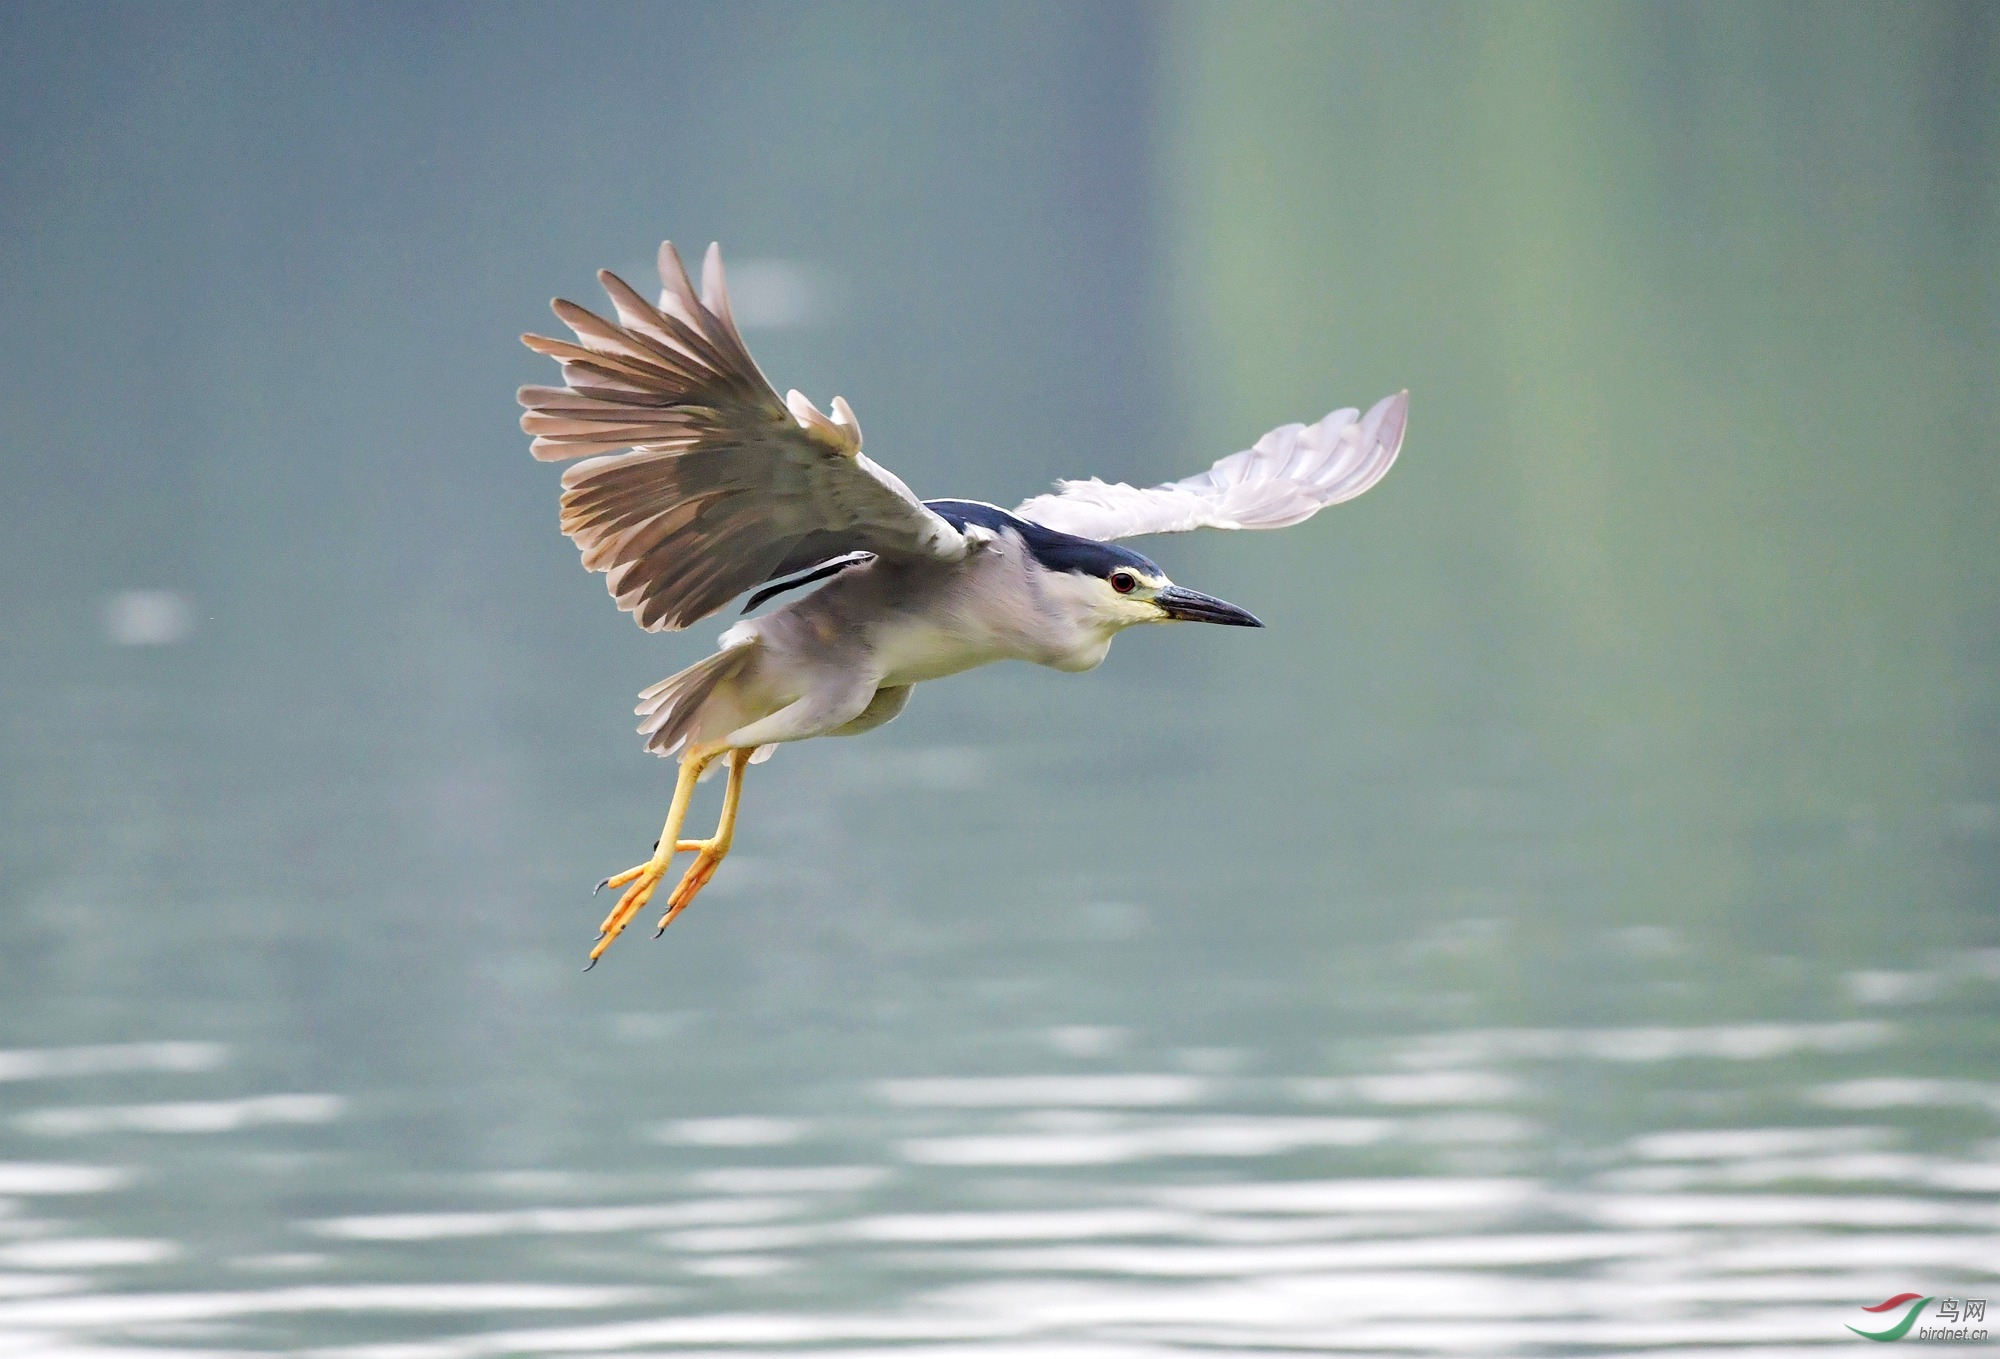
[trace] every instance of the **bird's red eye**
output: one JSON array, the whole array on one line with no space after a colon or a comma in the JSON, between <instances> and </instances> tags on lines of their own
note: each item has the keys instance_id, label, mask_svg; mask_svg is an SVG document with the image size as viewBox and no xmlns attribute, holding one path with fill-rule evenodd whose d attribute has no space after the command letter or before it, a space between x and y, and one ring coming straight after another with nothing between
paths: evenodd
<instances>
[{"instance_id":1,"label":"bird's red eye","mask_svg":"<svg viewBox=\"0 0 2000 1359\"><path fill-rule=\"evenodd\" d=\"M1132 574L1123 571L1113 572L1109 578L1110 585L1118 594L1129 594L1137 587L1137 580Z\"/></svg>"}]
</instances>

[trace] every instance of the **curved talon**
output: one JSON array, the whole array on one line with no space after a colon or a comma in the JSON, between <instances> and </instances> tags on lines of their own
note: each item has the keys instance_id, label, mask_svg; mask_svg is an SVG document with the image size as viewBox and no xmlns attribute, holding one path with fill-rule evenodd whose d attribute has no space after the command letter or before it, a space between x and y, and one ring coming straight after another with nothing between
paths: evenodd
<instances>
[{"instance_id":1,"label":"curved talon","mask_svg":"<svg viewBox=\"0 0 2000 1359\"><path fill-rule=\"evenodd\" d=\"M622 888L639 877L655 864L653 860L649 862L610 876L603 880L593 892L593 897L605 888Z\"/></svg>"}]
</instances>

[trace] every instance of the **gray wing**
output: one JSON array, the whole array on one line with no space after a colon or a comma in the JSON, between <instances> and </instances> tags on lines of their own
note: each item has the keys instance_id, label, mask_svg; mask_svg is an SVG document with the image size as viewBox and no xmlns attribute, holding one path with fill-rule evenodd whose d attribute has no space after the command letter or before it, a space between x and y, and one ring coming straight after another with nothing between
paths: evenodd
<instances>
[{"instance_id":1,"label":"gray wing","mask_svg":"<svg viewBox=\"0 0 2000 1359\"><path fill-rule=\"evenodd\" d=\"M576 334L577 344L526 334L524 344L561 362L565 387L526 386L518 392L534 456L545 461L588 456L562 476L561 528L578 546L587 569L606 572L610 594L647 631L684 628L716 611L747 588L845 551L958 558L968 549L964 536L919 501L902 481L861 454L859 426L845 400L835 397L830 419L796 390L781 401L749 355L732 317L718 247L709 247L698 296L671 242L659 250L663 291L657 308L609 271L598 274L616 309L616 324L560 298L551 307Z\"/></svg>"},{"instance_id":2,"label":"gray wing","mask_svg":"<svg viewBox=\"0 0 2000 1359\"><path fill-rule=\"evenodd\" d=\"M1408 396L1407 391L1380 400L1364 416L1353 408L1334 411L1315 425L1288 424L1266 433L1252 448L1220 459L1205 473L1146 489L1096 479L1059 481L1057 491L1024 501L1014 512L1021 517L1059 531L1099 541L1201 528L1272 529L1299 523L1326 506L1357 497L1379 482L1397 458L1405 430Z\"/></svg>"}]
</instances>

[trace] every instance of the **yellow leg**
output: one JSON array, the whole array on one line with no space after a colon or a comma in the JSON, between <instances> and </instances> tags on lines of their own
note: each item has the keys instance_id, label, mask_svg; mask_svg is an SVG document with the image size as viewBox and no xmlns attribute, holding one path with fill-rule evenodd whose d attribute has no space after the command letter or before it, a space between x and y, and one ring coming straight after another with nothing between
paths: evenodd
<instances>
[{"instance_id":1,"label":"yellow leg","mask_svg":"<svg viewBox=\"0 0 2000 1359\"><path fill-rule=\"evenodd\" d=\"M748 748L730 752L723 806L715 835L700 846L697 856L670 898L667 910L655 931L658 936L713 877L720 863L731 849L744 772L754 751Z\"/></svg>"},{"instance_id":2,"label":"yellow leg","mask_svg":"<svg viewBox=\"0 0 2000 1359\"><path fill-rule=\"evenodd\" d=\"M675 790L665 824L652 858L646 863L606 880L601 886L625 887L624 893L600 926L600 935L591 951L586 970L597 962L603 953L649 900L677 851L683 847L680 835L700 774L719 752L691 752L682 758Z\"/></svg>"}]
</instances>

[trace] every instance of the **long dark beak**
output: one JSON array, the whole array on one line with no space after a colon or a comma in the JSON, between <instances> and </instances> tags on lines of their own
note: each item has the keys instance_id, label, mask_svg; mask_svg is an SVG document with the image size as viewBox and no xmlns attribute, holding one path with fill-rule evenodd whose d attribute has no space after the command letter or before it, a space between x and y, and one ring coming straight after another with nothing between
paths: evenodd
<instances>
[{"instance_id":1,"label":"long dark beak","mask_svg":"<svg viewBox=\"0 0 2000 1359\"><path fill-rule=\"evenodd\" d=\"M1261 621L1249 612L1215 597L1176 586L1170 586L1153 595L1153 602L1161 608L1170 620L1195 621L1235 626L1262 627Z\"/></svg>"}]
</instances>

